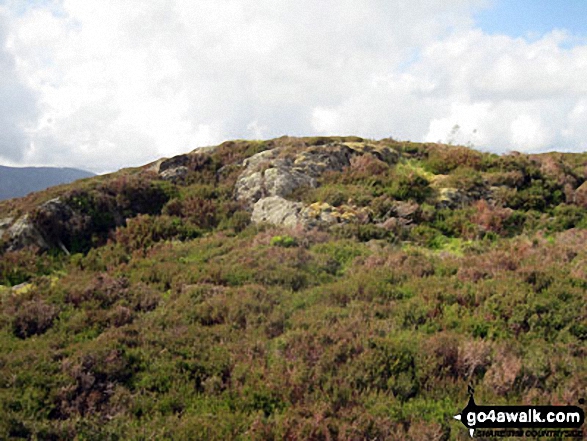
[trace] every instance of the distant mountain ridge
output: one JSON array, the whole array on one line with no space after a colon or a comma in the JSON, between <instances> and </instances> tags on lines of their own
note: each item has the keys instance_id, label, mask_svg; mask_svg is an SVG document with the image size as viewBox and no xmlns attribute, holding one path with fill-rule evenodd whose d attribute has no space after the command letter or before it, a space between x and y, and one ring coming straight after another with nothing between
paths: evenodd
<instances>
[{"instance_id":1,"label":"distant mountain ridge","mask_svg":"<svg viewBox=\"0 0 587 441\"><path fill-rule=\"evenodd\" d=\"M49 187L61 184L69 183L79 179L95 176L95 174L87 171L73 168L41 167L16 167L0 166L0 200L24 196L31 192L43 190Z\"/></svg>"}]
</instances>

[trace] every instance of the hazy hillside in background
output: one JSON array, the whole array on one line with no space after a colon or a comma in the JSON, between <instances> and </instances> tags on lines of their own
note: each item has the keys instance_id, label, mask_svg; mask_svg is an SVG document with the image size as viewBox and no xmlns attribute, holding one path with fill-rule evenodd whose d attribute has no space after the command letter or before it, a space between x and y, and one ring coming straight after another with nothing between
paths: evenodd
<instances>
[{"instance_id":1,"label":"hazy hillside in background","mask_svg":"<svg viewBox=\"0 0 587 441\"><path fill-rule=\"evenodd\" d=\"M43 190L49 187L61 184L69 183L79 179L95 176L95 174L87 171L71 168L37 167L16 167L0 166L0 200L24 196L31 192Z\"/></svg>"}]
</instances>

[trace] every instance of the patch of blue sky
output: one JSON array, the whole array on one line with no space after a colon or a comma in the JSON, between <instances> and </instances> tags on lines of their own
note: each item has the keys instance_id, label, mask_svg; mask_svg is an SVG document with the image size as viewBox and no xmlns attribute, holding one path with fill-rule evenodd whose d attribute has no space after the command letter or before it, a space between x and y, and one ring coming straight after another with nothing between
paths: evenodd
<instances>
[{"instance_id":1,"label":"patch of blue sky","mask_svg":"<svg viewBox=\"0 0 587 441\"><path fill-rule=\"evenodd\" d=\"M395 66L395 71L399 73L404 73L408 71L410 67L417 63L421 58L421 51L417 48L411 48L407 50L405 56L402 61Z\"/></svg>"},{"instance_id":2,"label":"patch of blue sky","mask_svg":"<svg viewBox=\"0 0 587 441\"><path fill-rule=\"evenodd\" d=\"M24 1L20 0L0 0L0 6L6 7L11 10L14 15L21 16L31 9L38 8L49 9L53 15L58 17L63 16L63 12L61 8L61 2L54 0L28 0Z\"/></svg>"},{"instance_id":3,"label":"patch of blue sky","mask_svg":"<svg viewBox=\"0 0 587 441\"><path fill-rule=\"evenodd\" d=\"M568 32L571 38L565 43L571 46L575 43L584 42L587 37L587 0L493 0L492 5L477 12L474 17L477 26L489 34L504 34L516 38L521 37L531 41L537 40L554 30L564 30Z\"/></svg>"}]
</instances>

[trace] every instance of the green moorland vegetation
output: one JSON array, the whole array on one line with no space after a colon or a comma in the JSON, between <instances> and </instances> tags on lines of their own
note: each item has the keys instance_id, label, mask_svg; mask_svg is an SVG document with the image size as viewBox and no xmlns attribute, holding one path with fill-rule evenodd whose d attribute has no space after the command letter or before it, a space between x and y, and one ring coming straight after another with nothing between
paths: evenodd
<instances>
[{"instance_id":1,"label":"green moorland vegetation","mask_svg":"<svg viewBox=\"0 0 587 441\"><path fill-rule=\"evenodd\" d=\"M474 386L477 404L577 404L587 389L587 154L495 155L464 147L383 140L368 143L391 148L398 155L388 161L366 154L342 170L323 173L316 188L297 189L290 197L306 204L324 203L353 215L334 225L308 228L251 223L250 209L235 200L234 187L245 157L283 144L292 150L332 142L365 142L357 138L282 138L270 141L232 141L191 157L187 173L175 181L163 180L148 167L125 170L0 203L0 217L28 215L60 247L9 249L6 239L0 259L0 439L159 440L209 439L288 440L432 440L469 439L464 426L452 418L467 402L467 386ZM57 196L82 215L68 223L48 219L38 205ZM396 213L398 200L410 208L404 217Z\"/></svg>"}]
</instances>

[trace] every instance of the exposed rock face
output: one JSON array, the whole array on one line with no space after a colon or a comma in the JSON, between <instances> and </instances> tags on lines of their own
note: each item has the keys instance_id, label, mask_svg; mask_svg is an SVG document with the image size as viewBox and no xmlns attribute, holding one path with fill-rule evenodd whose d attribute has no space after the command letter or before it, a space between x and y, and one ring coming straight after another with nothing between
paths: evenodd
<instances>
[{"instance_id":1,"label":"exposed rock face","mask_svg":"<svg viewBox=\"0 0 587 441\"><path fill-rule=\"evenodd\" d=\"M168 169L160 173L160 177L165 180L175 182L181 179L186 176L188 172L188 168L184 166L179 166L179 167Z\"/></svg>"},{"instance_id":2,"label":"exposed rock face","mask_svg":"<svg viewBox=\"0 0 587 441\"><path fill-rule=\"evenodd\" d=\"M261 199L266 197L275 196L285 197L298 187L306 185L316 187L315 179L303 172L299 167L295 167L291 158L279 158L280 149L274 149L259 153L247 159L243 162L244 170L239 177L235 189L237 200L245 203L246 205L251 206Z\"/></svg>"},{"instance_id":3,"label":"exposed rock face","mask_svg":"<svg viewBox=\"0 0 587 441\"><path fill-rule=\"evenodd\" d=\"M394 206L394 210L397 216L400 220L409 223L414 220L414 218L417 214L420 207L417 203L413 202L405 201L395 201Z\"/></svg>"},{"instance_id":4,"label":"exposed rock face","mask_svg":"<svg viewBox=\"0 0 587 441\"><path fill-rule=\"evenodd\" d=\"M289 201L279 196L270 196L258 200L254 205L251 220L256 223L266 222L278 225L283 225L289 227L293 227L299 224L307 224L307 218L303 212L304 204L297 202Z\"/></svg>"},{"instance_id":5,"label":"exposed rock face","mask_svg":"<svg viewBox=\"0 0 587 441\"><path fill-rule=\"evenodd\" d=\"M354 156L370 153L387 162L392 162L397 158L397 154L389 148L377 148L361 143L333 143L324 145L310 147L298 152L292 152L280 147L259 153L243 161L244 169L236 183L235 189L236 199L242 202L252 210L252 222L267 222L280 225L293 226L299 224L309 226L349 222L359 216L367 216L366 212L358 212L351 207L341 208L313 204L309 206L285 199L296 189L306 187L315 188L321 175L329 171L342 171L345 167L349 167Z\"/></svg>"},{"instance_id":6,"label":"exposed rock face","mask_svg":"<svg viewBox=\"0 0 587 441\"><path fill-rule=\"evenodd\" d=\"M60 236L63 232L63 226L75 215L72 209L57 197L44 203L37 208L34 217L35 222L32 221L28 214L19 218L8 228L5 228L12 222L12 218L7 218L0 221L0 236L6 243L6 249L9 251L17 250L31 246L37 247L43 250L49 249L53 245L59 246L63 251L68 252L61 241Z\"/></svg>"},{"instance_id":7,"label":"exposed rock face","mask_svg":"<svg viewBox=\"0 0 587 441\"><path fill-rule=\"evenodd\" d=\"M6 218L0 219L0 239L2 238L5 232L9 227L12 223L14 219L12 217L8 217Z\"/></svg>"},{"instance_id":8,"label":"exposed rock face","mask_svg":"<svg viewBox=\"0 0 587 441\"><path fill-rule=\"evenodd\" d=\"M286 197L296 189L302 187L316 187L317 183L316 178L327 171L341 171L350 164L350 158L358 152L343 144L328 144L328 145L312 147L296 154L288 154L284 149L278 148L259 153L243 161L244 170L236 184L236 199L250 206L265 197L275 196Z\"/></svg>"},{"instance_id":9,"label":"exposed rock face","mask_svg":"<svg viewBox=\"0 0 587 441\"><path fill-rule=\"evenodd\" d=\"M188 172L188 166L190 162L190 156L186 154L179 155L172 158L163 160L155 164L152 169L159 174L162 179L176 182L185 176Z\"/></svg>"},{"instance_id":10,"label":"exposed rock face","mask_svg":"<svg viewBox=\"0 0 587 441\"><path fill-rule=\"evenodd\" d=\"M180 167L185 167L189 164L190 158L188 154L183 154L167 159L165 159L160 162L156 171L159 173L162 173L168 170L173 169Z\"/></svg>"},{"instance_id":11,"label":"exposed rock face","mask_svg":"<svg viewBox=\"0 0 587 441\"><path fill-rule=\"evenodd\" d=\"M35 246L41 249L48 249L49 245L48 244L42 235L29 219L28 215L25 215L17 220L6 232L7 246L7 251L12 251L24 248L30 246Z\"/></svg>"},{"instance_id":12,"label":"exposed rock face","mask_svg":"<svg viewBox=\"0 0 587 441\"><path fill-rule=\"evenodd\" d=\"M307 174L315 178L327 171L341 171L350 165L350 158L360 153L344 144L328 144L324 146L318 146L309 148L302 152L295 158L294 165L302 170Z\"/></svg>"},{"instance_id":13,"label":"exposed rock face","mask_svg":"<svg viewBox=\"0 0 587 441\"><path fill-rule=\"evenodd\" d=\"M66 254L70 254L62 242L62 236L67 234L67 226L69 222L75 215L71 207L66 204L57 197L44 203L38 209L35 218L35 225L40 231L47 243L59 246Z\"/></svg>"},{"instance_id":14,"label":"exposed rock face","mask_svg":"<svg viewBox=\"0 0 587 441\"><path fill-rule=\"evenodd\" d=\"M55 198L46 202L39 206L39 211L43 213L47 217L63 222L69 220L74 214L73 210L59 198Z\"/></svg>"}]
</instances>

